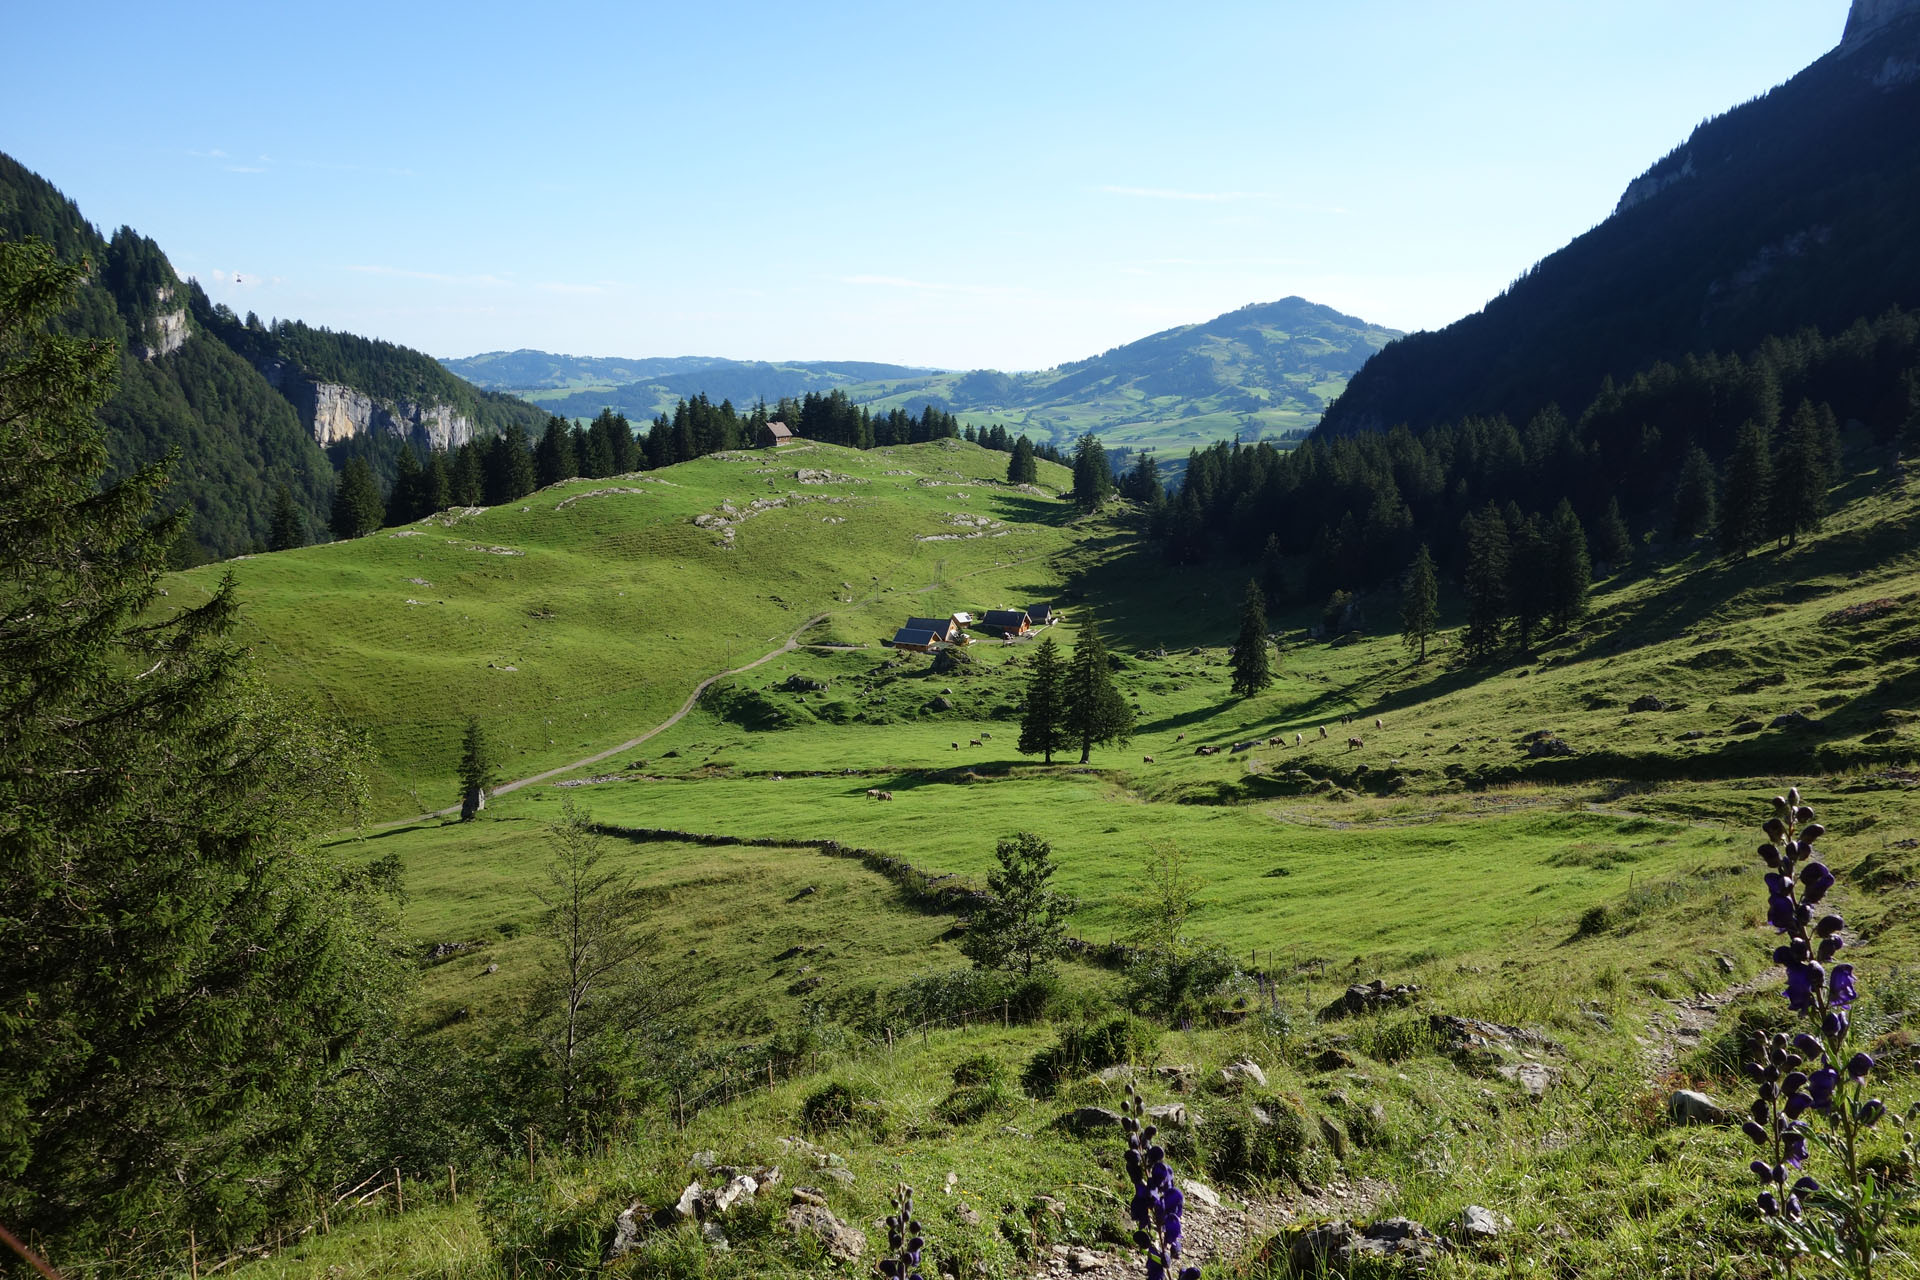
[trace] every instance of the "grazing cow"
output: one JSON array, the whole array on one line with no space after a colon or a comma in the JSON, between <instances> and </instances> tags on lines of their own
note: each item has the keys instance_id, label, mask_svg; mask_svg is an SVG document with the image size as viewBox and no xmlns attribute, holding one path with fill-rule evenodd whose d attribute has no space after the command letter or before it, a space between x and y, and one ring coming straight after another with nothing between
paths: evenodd
<instances>
[{"instance_id":1,"label":"grazing cow","mask_svg":"<svg viewBox=\"0 0 1920 1280\"><path fill-rule=\"evenodd\" d=\"M894 799L892 791L880 791L878 794L878 799L890 802Z\"/></svg>"},{"instance_id":2,"label":"grazing cow","mask_svg":"<svg viewBox=\"0 0 1920 1280\"><path fill-rule=\"evenodd\" d=\"M984 731L979 735L982 740L991 739L992 735L990 732Z\"/></svg>"},{"instance_id":3,"label":"grazing cow","mask_svg":"<svg viewBox=\"0 0 1920 1280\"><path fill-rule=\"evenodd\" d=\"M1151 764L1155 763L1154 757L1151 755L1145 755L1143 758L1143 763L1147 764Z\"/></svg>"},{"instance_id":4,"label":"grazing cow","mask_svg":"<svg viewBox=\"0 0 1920 1280\"><path fill-rule=\"evenodd\" d=\"M1183 733L1181 733L1176 736L1176 742L1183 741L1186 735Z\"/></svg>"},{"instance_id":5,"label":"grazing cow","mask_svg":"<svg viewBox=\"0 0 1920 1280\"><path fill-rule=\"evenodd\" d=\"M1329 737L1326 725L1319 726L1319 737L1324 740Z\"/></svg>"},{"instance_id":6,"label":"grazing cow","mask_svg":"<svg viewBox=\"0 0 1920 1280\"><path fill-rule=\"evenodd\" d=\"M1276 736L1271 736L1266 741L1266 745L1270 747L1282 745L1284 741L1282 737Z\"/></svg>"},{"instance_id":7,"label":"grazing cow","mask_svg":"<svg viewBox=\"0 0 1920 1280\"><path fill-rule=\"evenodd\" d=\"M1357 737L1349 737L1347 741L1349 750L1364 747L1363 741Z\"/></svg>"},{"instance_id":8,"label":"grazing cow","mask_svg":"<svg viewBox=\"0 0 1920 1280\"><path fill-rule=\"evenodd\" d=\"M956 741L950 744L952 748L956 750L960 749L960 743Z\"/></svg>"},{"instance_id":9,"label":"grazing cow","mask_svg":"<svg viewBox=\"0 0 1920 1280\"><path fill-rule=\"evenodd\" d=\"M1384 728L1383 720L1379 718L1376 718L1375 725L1376 730L1383 730Z\"/></svg>"},{"instance_id":10,"label":"grazing cow","mask_svg":"<svg viewBox=\"0 0 1920 1280\"><path fill-rule=\"evenodd\" d=\"M969 741L969 747L981 747L983 744L981 740L976 738Z\"/></svg>"},{"instance_id":11,"label":"grazing cow","mask_svg":"<svg viewBox=\"0 0 1920 1280\"><path fill-rule=\"evenodd\" d=\"M882 793L878 788L868 788L865 795L870 799L879 799Z\"/></svg>"},{"instance_id":12,"label":"grazing cow","mask_svg":"<svg viewBox=\"0 0 1920 1280\"><path fill-rule=\"evenodd\" d=\"M1304 740L1303 734L1296 732L1294 745L1299 746L1303 744Z\"/></svg>"}]
</instances>

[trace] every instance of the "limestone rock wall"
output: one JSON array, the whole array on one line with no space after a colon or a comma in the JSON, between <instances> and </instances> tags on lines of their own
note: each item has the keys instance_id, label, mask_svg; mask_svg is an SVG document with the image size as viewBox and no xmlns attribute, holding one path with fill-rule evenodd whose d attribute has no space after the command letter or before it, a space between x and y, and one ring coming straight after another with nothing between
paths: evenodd
<instances>
[{"instance_id":1,"label":"limestone rock wall","mask_svg":"<svg viewBox=\"0 0 1920 1280\"><path fill-rule=\"evenodd\" d=\"M1842 51L1850 51L1862 44L1883 28L1902 19L1920 17L1920 0L1853 0L1840 45Z\"/></svg>"},{"instance_id":2,"label":"limestone rock wall","mask_svg":"<svg viewBox=\"0 0 1920 1280\"><path fill-rule=\"evenodd\" d=\"M186 341L190 333L186 308L182 306L155 315L142 336L143 340L132 343L134 354L143 361L150 361L178 350ZM157 291L156 301L163 306L172 301L173 289L163 287Z\"/></svg>"},{"instance_id":3,"label":"limestone rock wall","mask_svg":"<svg viewBox=\"0 0 1920 1280\"><path fill-rule=\"evenodd\" d=\"M455 449L473 437L473 423L454 407L446 404L421 404L405 401L383 403L347 385L313 381L284 361L274 361L260 369L264 376L291 402L318 443L324 446L365 434L384 432L436 449Z\"/></svg>"}]
</instances>

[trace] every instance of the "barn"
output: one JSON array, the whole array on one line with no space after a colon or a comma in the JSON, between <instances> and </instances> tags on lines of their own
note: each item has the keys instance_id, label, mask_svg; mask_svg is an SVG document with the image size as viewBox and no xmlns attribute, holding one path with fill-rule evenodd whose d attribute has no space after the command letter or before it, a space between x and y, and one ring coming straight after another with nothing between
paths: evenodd
<instances>
[{"instance_id":1,"label":"barn","mask_svg":"<svg viewBox=\"0 0 1920 1280\"><path fill-rule=\"evenodd\" d=\"M933 631L908 627L897 631L891 643L892 647L930 653L939 643L939 638Z\"/></svg>"},{"instance_id":2,"label":"barn","mask_svg":"<svg viewBox=\"0 0 1920 1280\"><path fill-rule=\"evenodd\" d=\"M1026 611L1032 625L1036 627L1050 626L1060 621L1060 616L1049 604L1039 604L1028 607Z\"/></svg>"},{"instance_id":3,"label":"barn","mask_svg":"<svg viewBox=\"0 0 1920 1280\"><path fill-rule=\"evenodd\" d=\"M936 639L943 642L952 642L957 639L960 628L952 618L943 619L927 617L909 617L904 624L904 630L932 632Z\"/></svg>"},{"instance_id":4,"label":"barn","mask_svg":"<svg viewBox=\"0 0 1920 1280\"><path fill-rule=\"evenodd\" d=\"M1028 633L1032 625L1032 620L1024 610L988 610L977 625L978 629L1009 638Z\"/></svg>"},{"instance_id":5,"label":"barn","mask_svg":"<svg viewBox=\"0 0 1920 1280\"><path fill-rule=\"evenodd\" d=\"M784 422L774 421L766 424L760 428L757 439L758 446L762 448L775 448L794 439L794 433Z\"/></svg>"}]
</instances>

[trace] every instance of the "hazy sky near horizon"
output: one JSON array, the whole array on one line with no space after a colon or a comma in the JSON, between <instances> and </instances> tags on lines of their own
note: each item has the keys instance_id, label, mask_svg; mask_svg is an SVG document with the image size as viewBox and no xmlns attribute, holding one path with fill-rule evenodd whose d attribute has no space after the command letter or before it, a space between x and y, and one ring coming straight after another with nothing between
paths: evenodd
<instances>
[{"instance_id":1,"label":"hazy sky near horizon","mask_svg":"<svg viewBox=\"0 0 1920 1280\"><path fill-rule=\"evenodd\" d=\"M521 346L586 355L878 360L952 367L1042 368L1251 303L1298 294L1393 328L1436 328L1478 308L1532 263L1607 216L1625 185L1706 119L1786 79L1838 43L1848 0L1481 0L1169 5L1085 4L310 5L113 3L74 13L38 4L9 15L15 54L0 85L0 147L62 189L102 229L131 224L233 308L381 337L450 357Z\"/></svg>"}]
</instances>

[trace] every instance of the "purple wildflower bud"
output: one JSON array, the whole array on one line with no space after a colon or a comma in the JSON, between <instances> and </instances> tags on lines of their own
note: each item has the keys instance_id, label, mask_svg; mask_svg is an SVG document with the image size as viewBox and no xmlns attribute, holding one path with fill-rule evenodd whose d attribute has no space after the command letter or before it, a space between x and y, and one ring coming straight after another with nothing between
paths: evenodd
<instances>
[{"instance_id":1,"label":"purple wildflower bud","mask_svg":"<svg viewBox=\"0 0 1920 1280\"><path fill-rule=\"evenodd\" d=\"M1820 919L1814 927L1814 932L1823 937L1827 937L1836 933L1844 927L1845 921L1839 914L1828 914Z\"/></svg>"},{"instance_id":2,"label":"purple wildflower bud","mask_svg":"<svg viewBox=\"0 0 1920 1280\"><path fill-rule=\"evenodd\" d=\"M1794 914L1794 904L1791 898L1780 895L1774 895L1769 898L1767 918L1767 923L1784 932L1792 927Z\"/></svg>"},{"instance_id":3,"label":"purple wildflower bud","mask_svg":"<svg viewBox=\"0 0 1920 1280\"><path fill-rule=\"evenodd\" d=\"M1802 1092L1796 1092L1789 1097L1785 1108L1785 1112L1789 1119L1797 1120L1804 1112L1813 1106L1813 1101L1809 1094Z\"/></svg>"},{"instance_id":4,"label":"purple wildflower bud","mask_svg":"<svg viewBox=\"0 0 1920 1280\"><path fill-rule=\"evenodd\" d=\"M1749 1166L1750 1170L1754 1173L1758 1180L1764 1184L1773 1181L1773 1169L1769 1163L1760 1159L1754 1159Z\"/></svg>"},{"instance_id":5,"label":"purple wildflower bud","mask_svg":"<svg viewBox=\"0 0 1920 1280\"><path fill-rule=\"evenodd\" d=\"M1763 830L1771 840L1778 842L1785 836L1787 828L1785 823L1778 817L1772 817L1763 826Z\"/></svg>"},{"instance_id":6,"label":"purple wildflower bud","mask_svg":"<svg viewBox=\"0 0 1920 1280\"><path fill-rule=\"evenodd\" d=\"M1201 1280L1201 1270L1197 1267L1186 1267L1179 1272L1177 1280Z\"/></svg>"},{"instance_id":7,"label":"purple wildflower bud","mask_svg":"<svg viewBox=\"0 0 1920 1280\"><path fill-rule=\"evenodd\" d=\"M1766 1146L1770 1140L1770 1136L1766 1128L1761 1124L1752 1120L1748 1120L1742 1126L1743 1130L1757 1145Z\"/></svg>"},{"instance_id":8,"label":"purple wildflower bud","mask_svg":"<svg viewBox=\"0 0 1920 1280\"><path fill-rule=\"evenodd\" d=\"M1884 1117L1886 1110L1883 1100L1875 1097L1860 1105L1857 1115L1861 1123L1868 1126L1875 1124Z\"/></svg>"},{"instance_id":9,"label":"purple wildflower bud","mask_svg":"<svg viewBox=\"0 0 1920 1280\"><path fill-rule=\"evenodd\" d=\"M1778 1211L1778 1205L1772 1191L1762 1191L1757 1198L1757 1204L1762 1215L1770 1217L1776 1215Z\"/></svg>"},{"instance_id":10,"label":"purple wildflower bud","mask_svg":"<svg viewBox=\"0 0 1920 1280\"><path fill-rule=\"evenodd\" d=\"M1822 1019L1822 1032L1829 1040L1842 1039L1847 1035L1850 1023L1849 1016L1845 1009L1832 1009ZM1836 966L1837 970L1848 966Z\"/></svg>"},{"instance_id":11,"label":"purple wildflower bud","mask_svg":"<svg viewBox=\"0 0 1920 1280\"><path fill-rule=\"evenodd\" d=\"M1876 1063L1870 1055L1863 1052L1854 1054L1846 1066L1846 1073L1851 1081L1855 1083L1861 1083Z\"/></svg>"},{"instance_id":12,"label":"purple wildflower bud","mask_svg":"<svg viewBox=\"0 0 1920 1280\"><path fill-rule=\"evenodd\" d=\"M1842 948L1845 944L1842 938L1836 935L1822 939L1816 953L1818 959L1823 962L1830 961Z\"/></svg>"},{"instance_id":13,"label":"purple wildflower bud","mask_svg":"<svg viewBox=\"0 0 1920 1280\"><path fill-rule=\"evenodd\" d=\"M1770 956L1775 964L1784 965L1791 964L1802 958L1796 954L1794 946L1790 943L1784 943L1774 949Z\"/></svg>"},{"instance_id":14,"label":"purple wildflower bud","mask_svg":"<svg viewBox=\"0 0 1920 1280\"><path fill-rule=\"evenodd\" d=\"M1803 1011L1811 1006L1823 975L1821 969L1817 965L1795 962L1787 965L1786 995L1790 1008L1796 1011Z\"/></svg>"},{"instance_id":15,"label":"purple wildflower bud","mask_svg":"<svg viewBox=\"0 0 1920 1280\"><path fill-rule=\"evenodd\" d=\"M1780 850L1774 844L1764 844L1759 847L1759 854L1766 866L1774 868L1780 867L1782 862Z\"/></svg>"},{"instance_id":16,"label":"purple wildflower bud","mask_svg":"<svg viewBox=\"0 0 1920 1280\"><path fill-rule=\"evenodd\" d=\"M1818 1181L1810 1176L1801 1176L1793 1185L1793 1189L1796 1193L1804 1195L1819 1191L1821 1186Z\"/></svg>"},{"instance_id":17,"label":"purple wildflower bud","mask_svg":"<svg viewBox=\"0 0 1920 1280\"><path fill-rule=\"evenodd\" d=\"M1800 1197L1795 1194L1789 1194L1786 1199L1784 1207L1784 1215L1791 1220L1798 1220L1801 1215L1801 1204Z\"/></svg>"},{"instance_id":18,"label":"purple wildflower bud","mask_svg":"<svg viewBox=\"0 0 1920 1280\"><path fill-rule=\"evenodd\" d=\"M1783 1092L1790 1094L1805 1087L1808 1077L1806 1073L1797 1070L1789 1073L1780 1084Z\"/></svg>"},{"instance_id":19,"label":"purple wildflower bud","mask_svg":"<svg viewBox=\"0 0 1920 1280\"><path fill-rule=\"evenodd\" d=\"M1809 1092L1817 1109L1825 1110L1830 1104L1835 1090L1839 1082L1839 1072L1828 1066L1813 1074L1809 1082Z\"/></svg>"},{"instance_id":20,"label":"purple wildflower bud","mask_svg":"<svg viewBox=\"0 0 1920 1280\"><path fill-rule=\"evenodd\" d=\"M1755 1123L1764 1124L1771 1114L1768 1102L1764 1099L1757 1099L1751 1104L1749 1113Z\"/></svg>"},{"instance_id":21,"label":"purple wildflower bud","mask_svg":"<svg viewBox=\"0 0 1920 1280\"><path fill-rule=\"evenodd\" d=\"M1829 997L1830 1002L1836 1009L1847 1009L1856 998L1856 991L1853 966L1849 964L1835 965L1831 975Z\"/></svg>"},{"instance_id":22,"label":"purple wildflower bud","mask_svg":"<svg viewBox=\"0 0 1920 1280\"><path fill-rule=\"evenodd\" d=\"M1792 1044L1794 1048L1809 1059L1819 1057L1823 1052L1823 1048L1817 1040L1809 1034L1803 1032L1795 1035Z\"/></svg>"},{"instance_id":23,"label":"purple wildflower bud","mask_svg":"<svg viewBox=\"0 0 1920 1280\"><path fill-rule=\"evenodd\" d=\"M1803 1132L1796 1130L1783 1135L1783 1150L1788 1163L1797 1168L1804 1164L1807 1157L1806 1137Z\"/></svg>"},{"instance_id":24,"label":"purple wildflower bud","mask_svg":"<svg viewBox=\"0 0 1920 1280\"><path fill-rule=\"evenodd\" d=\"M1801 871L1802 901L1809 905L1818 903L1835 882L1836 878L1829 868L1821 862L1811 862Z\"/></svg>"}]
</instances>

